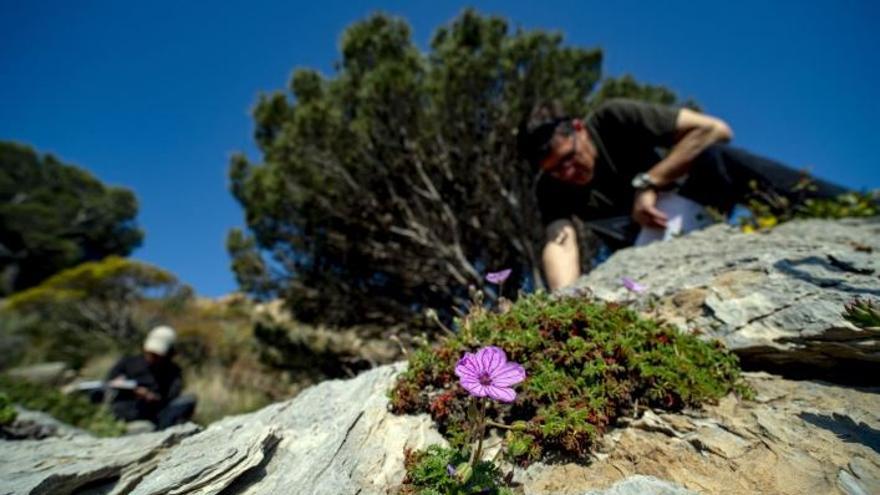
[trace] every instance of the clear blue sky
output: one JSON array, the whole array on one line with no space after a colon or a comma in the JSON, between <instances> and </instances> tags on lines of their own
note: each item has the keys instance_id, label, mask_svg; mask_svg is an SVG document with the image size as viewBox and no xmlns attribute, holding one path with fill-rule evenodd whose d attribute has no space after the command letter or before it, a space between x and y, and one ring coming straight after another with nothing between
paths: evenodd
<instances>
[{"instance_id":1,"label":"clear blue sky","mask_svg":"<svg viewBox=\"0 0 880 495\"><path fill-rule=\"evenodd\" d=\"M140 223L146 232L145 244L133 256L171 270L203 295L216 296L235 289L224 244L227 229L243 224L243 213L227 191L226 171L230 154L240 150L257 160L249 113L258 92L284 88L294 66L312 67L332 76L342 29L377 9L402 16L412 24L415 42L424 49L436 27L449 21L467 5L509 18L512 25L562 31L568 44L605 49L605 75L633 74L638 80L666 85L685 97L692 97L733 126L738 145L800 167L810 167L815 174L854 188L880 187L877 153L880 75L879 2L822 1L658 2L607 1L533 2L366 2L326 0L310 2L190 2L60 1L38 2L0 0L0 139L23 142L85 168L107 183L133 188L141 203Z\"/></svg>"}]
</instances>

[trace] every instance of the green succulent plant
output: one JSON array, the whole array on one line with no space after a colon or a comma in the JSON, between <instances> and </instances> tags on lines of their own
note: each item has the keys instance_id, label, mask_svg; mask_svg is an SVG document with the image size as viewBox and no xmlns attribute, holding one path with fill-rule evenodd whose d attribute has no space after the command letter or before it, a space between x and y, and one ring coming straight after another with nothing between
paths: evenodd
<instances>
[{"instance_id":1,"label":"green succulent plant","mask_svg":"<svg viewBox=\"0 0 880 495\"><path fill-rule=\"evenodd\" d=\"M845 309L843 313L844 318L858 327L870 331L880 331L880 303L867 299L857 298L845 305Z\"/></svg>"},{"instance_id":2,"label":"green succulent plant","mask_svg":"<svg viewBox=\"0 0 880 495\"><path fill-rule=\"evenodd\" d=\"M464 353L486 345L498 346L505 351L509 359L522 364L529 377L517 387L517 400L510 405L491 403L487 412L496 423L519 424L524 427L505 431L508 456L514 460L526 462L550 455L584 456L617 419L646 406L674 410L714 401L732 391L749 397L752 391L742 382L737 358L718 343L705 341L640 316L626 306L593 301L579 297L555 298L540 293L522 297L503 314L476 307L458 323L458 332L431 346L426 345L410 354L409 367L399 378L390 395L393 410L398 413L430 413L454 448L464 448L467 442L466 424L468 396L454 375L454 367Z\"/></svg>"}]
</instances>

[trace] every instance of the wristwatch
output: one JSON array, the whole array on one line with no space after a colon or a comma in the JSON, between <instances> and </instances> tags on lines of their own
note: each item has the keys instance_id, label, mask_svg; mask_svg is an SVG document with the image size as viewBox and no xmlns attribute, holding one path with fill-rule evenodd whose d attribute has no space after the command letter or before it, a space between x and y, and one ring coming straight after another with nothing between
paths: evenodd
<instances>
[{"instance_id":1,"label":"wristwatch","mask_svg":"<svg viewBox=\"0 0 880 495\"><path fill-rule=\"evenodd\" d=\"M654 181L647 172L643 172L638 174L632 179L631 184L633 188L637 191L641 191L649 189L657 190L661 189Z\"/></svg>"}]
</instances>

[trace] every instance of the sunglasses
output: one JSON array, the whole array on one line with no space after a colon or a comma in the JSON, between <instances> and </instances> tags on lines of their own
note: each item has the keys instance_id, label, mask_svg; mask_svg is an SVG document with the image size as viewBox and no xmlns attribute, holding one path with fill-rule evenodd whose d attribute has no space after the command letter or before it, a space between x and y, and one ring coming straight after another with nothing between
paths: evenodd
<instances>
[{"instance_id":1,"label":"sunglasses","mask_svg":"<svg viewBox=\"0 0 880 495\"><path fill-rule=\"evenodd\" d=\"M539 162L544 173L553 174L561 173L567 166L567 165L577 153L577 139L572 140L572 148L563 155L556 159L552 165L547 166L544 162L551 154L554 144L561 138L567 138L573 135L575 131L570 119L566 119L557 123L551 136L544 146L545 151L543 159Z\"/></svg>"}]
</instances>

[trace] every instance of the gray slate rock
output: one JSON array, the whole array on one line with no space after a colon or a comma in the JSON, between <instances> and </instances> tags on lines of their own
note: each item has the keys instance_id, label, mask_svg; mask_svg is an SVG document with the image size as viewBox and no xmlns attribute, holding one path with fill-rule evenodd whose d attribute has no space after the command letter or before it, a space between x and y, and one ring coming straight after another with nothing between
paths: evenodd
<instances>
[{"instance_id":1,"label":"gray slate rock","mask_svg":"<svg viewBox=\"0 0 880 495\"><path fill-rule=\"evenodd\" d=\"M864 219L792 221L764 233L746 234L726 225L717 225L678 239L620 251L581 279L567 294L589 289L598 297L610 301L636 301L646 312L675 324L684 330L694 330L709 338L718 338L741 356L764 365L779 367L790 365L806 369L856 373L880 371L880 335L856 328L841 316L843 306L857 296L880 298L880 217ZM629 294L620 282L622 277L629 277L649 287L640 295Z\"/></svg>"},{"instance_id":2,"label":"gray slate rock","mask_svg":"<svg viewBox=\"0 0 880 495\"><path fill-rule=\"evenodd\" d=\"M64 438L82 435L91 435L88 432L62 422L43 412L30 410L16 406L17 415L13 424L0 428L0 438L20 440L29 439L43 439L51 437L59 437Z\"/></svg>"},{"instance_id":3,"label":"gray slate rock","mask_svg":"<svg viewBox=\"0 0 880 495\"><path fill-rule=\"evenodd\" d=\"M150 459L187 436L192 435L199 430L197 426L190 424L175 427L161 432L125 437L99 439L86 435L38 440L0 441L0 494L69 494L84 486L119 476L127 469Z\"/></svg>"},{"instance_id":4,"label":"gray slate rock","mask_svg":"<svg viewBox=\"0 0 880 495\"><path fill-rule=\"evenodd\" d=\"M404 448L424 448L431 443L446 444L427 416L395 416L388 411L387 391L404 365L399 364L374 369L350 380L327 381L306 390L292 400L272 405L254 413L223 419L195 436L193 429L175 430L112 439L76 438L62 442L47 440L40 442L0 442L0 478L4 494L72 493L78 488L104 480L99 493L144 495L161 494L259 494L291 493L314 494L380 493L403 480Z\"/></svg>"},{"instance_id":5,"label":"gray slate rock","mask_svg":"<svg viewBox=\"0 0 880 495\"><path fill-rule=\"evenodd\" d=\"M650 476L636 475L616 483L608 489L595 491L594 489L583 494L585 495L695 495L697 494L678 485Z\"/></svg>"},{"instance_id":6,"label":"gray slate rock","mask_svg":"<svg viewBox=\"0 0 880 495\"><path fill-rule=\"evenodd\" d=\"M5 374L12 378L24 380L35 383L50 385L59 385L67 381L74 376L74 373L65 362L49 362L38 364L14 368L5 371Z\"/></svg>"},{"instance_id":7,"label":"gray slate rock","mask_svg":"<svg viewBox=\"0 0 880 495\"><path fill-rule=\"evenodd\" d=\"M227 418L211 425L203 432L183 439L174 448L136 461L123 455L104 475L121 475L119 481L110 480L101 493L142 495L165 494L328 494L381 493L403 480L404 448L421 449L432 443L445 444L428 416L395 416L388 411L387 391L404 365L398 364L374 369L353 379L328 381L306 390L294 399L269 406L255 413ZM68 473L77 471L63 466L44 471L31 464L19 464L0 471L3 478L17 476L43 482L59 468ZM88 450L116 449L115 440L93 439ZM40 448L62 458L68 449L62 445ZM14 457L7 444L0 443L1 459ZM11 493L30 493L30 485L17 484ZM72 486L86 480L80 476L65 486ZM82 451L84 446L70 444L70 450Z\"/></svg>"},{"instance_id":8,"label":"gray slate rock","mask_svg":"<svg viewBox=\"0 0 880 495\"><path fill-rule=\"evenodd\" d=\"M0 493L203 494L345 494L376 495L394 493L402 480L404 448L421 449L432 443L445 444L427 416L395 416L388 411L387 392L404 366L400 364L377 368L352 379L325 382L304 391L300 396L247 415L227 418L197 433L191 428L111 439L82 436L67 440L0 442ZM580 495L586 493L708 494L747 493L789 494L812 493L880 493L880 389L857 389L814 382L786 380L766 373L747 373L746 378L758 392L755 401L745 401L730 395L715 405L679 413L650 411L609 433L593 458L566 464L537 464L514 472L526 495Z\"/></svg>"}]
</instances>

